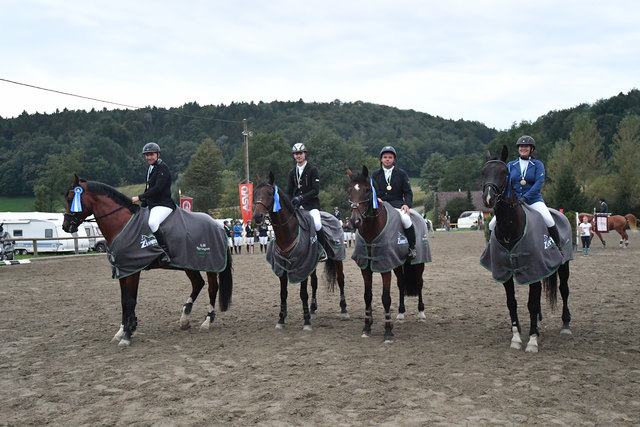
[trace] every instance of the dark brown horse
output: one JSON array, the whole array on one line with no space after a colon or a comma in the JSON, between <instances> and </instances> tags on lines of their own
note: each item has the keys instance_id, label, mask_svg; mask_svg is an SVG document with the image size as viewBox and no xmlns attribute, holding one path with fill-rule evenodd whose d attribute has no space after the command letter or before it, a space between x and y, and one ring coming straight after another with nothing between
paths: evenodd
<instances>
[{"instance_id":1,"label":"dark brown horse","mask_svg":"<svg viewBox=\"0 0 640 427\"><path fill-rule=\"evenodd\" d=\"M608 230L615 230L620 236L619 247L624 248L628 247L629 243L629 237L626 231L627 229L636 228L636 220L635 216L631 214L627 214L626 216L616 215L610 215L607 219ZM578 217L580 221L585 215L593 226L592 231L600 240L604 248L606 248L606 242L602 236L603 232L597 231L595 222L594 215L585 213L579 213Z\"/></svg>"},{"instance_id":2,"label":"dark brown horse","mask_svg":"<svg viewBox=\"0 0 640 427\"><path fill-rule=\"evenodd\" d=\"M349 188L349 198L352 210L350 221L357 230L356 247L364 244L368 257L373 258L372 250L376 240L383 233L397 233L399 230L386 230L387 218L387 211L382 204L378 208L374 207L372 190L367 168L363 167L362 172L354 173L349 169L347 173L350 179ZM399 291L398 319L404 319L405 311L404 296L418 296L418 317L420 321L426 321L422 294L423 282L424 263L412 264L409 258L405 263L393 268ZM372 290L373 272L369 262L366 268L360 270L364 281L365 321L361 337L369 337L371 333L371 327L373 323L372 302ZM383 288L382 293L382 301L385 312L385 326L384 341L388 343L393 342L393 327L390 310L391 306L391 296L390 292L391 280L391 271L381 272Z\"/></svg>"},{"instance_id":3,"label":"dark brown horse","mask_svg":"<svg viewBox=\"0 0 640 427\"><path fill-rule=\"evenodd\" d=\"M276 246L269 248L275 251L275 256L284 263L291 262L290 268L296 268L296 260L289 257L299 241L301 227L294 208L286 194L274 185L274 175L270 172L268 181L257 180L257 185L254 191L254 207L252 222L258 227L269 217L275 236L275 242L269 243ZM310 320L314 317L317 309L317 286L318 281L315 268L308 277L300 281L300 298L302 302L304 323L303 330L312 331ZM344 291L344 283L343 261L338 259L331 259L331 253L325 263L325 273L327 280L327 289L333 292L336 281L340 290L340 296L341 318L349 319ZM287 314L287 303L289 274L286 270L279 276L281 308L276 328L280 329L284 327ZM312 291L311 310L309 307L307 286L309 276L311 281ZM278 195L278 202L281 208L274 211L275 204L274 197L276 190Z\"/></svg>"},{"instance_id":4,"label":"dark brown horse","mask_svg":"<svg viewBox=\"0 0 640 427\"><path fill-rule=\"evenodd\" d=\"M97 224L106 240L107 246L110 246L114 239L123 229L135 213L141 208L137 205L132 203L131 199L110 186L97 182L82 180L75 176L71 188L66 195L67 207L63 224L64 231L71 233L76 232L79 226L88 216L93 215ZM137 320L135 312L140 275L139 271L128 276L119 279L121 291L122 313L122 322L112 341L117 342L119 346L130 346L131 338L137 327ZM231 302L232 292L232 266L230 249L226 248L215 248L227 252L227 263L224 271L219 273L207 272L209 299L209 311L200 328L206 330L214 320L215 316L214 308L218 291L220 292L219 309L226 312ZM199 271L183 269L193 285L190 297L184 305L180 322L183 329L187 329L189 325L188 317L195 301L205 283ZM81 188L81 212L72 212L71 208L77 186ZM154 262L149 268L161 268L178 269L174 267L161 266L158 262Z\"/></svg>"},{"instance_id":5,"label":"dark brown horse","mask_svg":"<svg viewBox=\"0 0 640 427\"><path fill-rule=\"evenodd\" d=\"M494 242L511 252L520 242L527 226L527 218L520 201L515 197L515 191L508 191L509 181L509 173L506 163L508 152L506 146L502 148L501 159L492 159L488 151L486 157L487 162L482 169L483 191L482 199L485 206L494 210L496 219L496 225L493 231ZM562 319L563 325L560 333L571 334L570 323L571 317L568 305L569 288L568 281L570 273L568 260L559 266L556 271L541 281L533 282L528 285L529 291L528 307L530 316L530 338L526 348L526 352L537 352L539 331L538 326L538 320L542 320L540 299L543 285L552 310L554 309L557 301L558 277L561 279L559 287L563 302ZM507 304L511 320L512 335L511 348L520 349L522 344L520 335L521 329L517 313L517 302L515 295L514 279L513 275L503 283L507 298ZM571 229L565 216L561 216L562 221L566 221L565 228ZM511 259L511 264L517 264L517 260ZM523 270L530 267L523 265Z\"/></svg>"}]
</instances>

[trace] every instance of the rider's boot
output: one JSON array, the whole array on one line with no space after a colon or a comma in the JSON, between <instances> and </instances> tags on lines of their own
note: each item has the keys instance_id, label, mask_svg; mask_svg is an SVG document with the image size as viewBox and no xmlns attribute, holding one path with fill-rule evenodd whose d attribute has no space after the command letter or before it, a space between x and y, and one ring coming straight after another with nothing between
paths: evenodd
<instances>
[{"instance_id":1,"label":"rider's boot","mask_svg":"<svg viewBox=\"0 0 640 427\"><path fill-rule=\"evenodd\" d=\"M165 238L163 232L159 229L153 233L156 238L158 244L163 251L163 254L160 255L158 259L161 264L167 264L171 262L169 255L168 247L167 247Z\"/></svg>"},{"instance_id":2,"label":"rider's boot","mask_svg":"<svg viewBox=\"0 0 640 427\"><path fill-rule=\"evenodd\" d=\"M323 229L319 229L321 230L316 231L318 242L320 244L320 248L322 252L320 257L319 262L322 262L327 260L327 253L325 249L326 245L327 245L326 238L325 234Z\"/></svg>"},{"instance_id":3,"label":"rider's boot","mask_svg":"<svg viewBox=\"0 0 640 427\"><path fill-rule=\"evenodd\" d=\"M409 246L408 251L408 255L407 255L409 259L415 259L417 255L415 247L416 245L416 240L415 229L413 225L413 223L410 227L404 230L405 231Z\"/></svg>"},{"instance_id":4,"label":"rider's boot","mask_svg":"<svg viewBox=\"0 0 640 427\"><path fill-rule=\"evenodd\" d=\"M561 244L559 233L556 225L555 225L551 227L548 227L548 231L549 235L554 241L560 252L562 253L562 249Z\"/></svg>"}]
</instances>

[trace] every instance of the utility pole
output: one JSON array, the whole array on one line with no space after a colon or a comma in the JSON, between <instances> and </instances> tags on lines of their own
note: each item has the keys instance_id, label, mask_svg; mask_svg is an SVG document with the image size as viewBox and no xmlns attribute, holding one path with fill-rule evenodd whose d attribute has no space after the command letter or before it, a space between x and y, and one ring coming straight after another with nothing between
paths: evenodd
<instances>
[{"instance_id":1,"label":"utility pole","mask_svg":"<svg viewBox=\"0 0 640 427\"><path fill-rule=\"evenodd\" d=\"M252 132L248 131L247 126L247 119L243 119L243 133L242 131L244 147L245 171L245 180L244 182L248 184L250 181L249 176L249 157L248 136L252 136Z\"/></svg>"}]
</instances>

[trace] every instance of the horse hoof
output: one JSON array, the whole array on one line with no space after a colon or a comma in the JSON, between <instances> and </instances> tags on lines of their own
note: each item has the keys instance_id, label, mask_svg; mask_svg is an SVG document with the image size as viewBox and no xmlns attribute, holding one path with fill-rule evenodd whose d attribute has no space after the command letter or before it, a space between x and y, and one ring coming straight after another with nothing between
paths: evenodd
<instances>
[{"instance_id":1,"label":"horse hoof","mask_svg":"<svg viewBox=\"0 0 640 427\"><path fill-rule=\"evenodd\" d=\"M567 335L572 335L572 332L570 328L564 328L564 327L560 330L560 334Z\"/></svg>"},{"instance_id":2,"label":"horse hoof","mask_svg":"<svg viewBox=\"0 0 640 427\"><path fill-rule=\"evenodd\" d=\"M311 313L310 315L310 319L312 320L316 319L316 315L315 313Z\"/></svg>"},{"instance_id":3,"label":"horse hoof","mask_svg":"<svg viewBox=\"0 0 640 427\"><path fill-rule=\"evenodd\" d=\"M275 327L275 328L280 330L284 329L284 324L281 323L277 323Z\"/></svg>"},{"instance_id":4,"label":"horse hoof","mask_svg":"<svg viewBox=\"0 0 640 427\"><path fill-rule=\"evenodd\" d=\"M403 313L398 313L396 317L396 320L404 320L405 318L405 314Z\"/></svg>"},{"instance_id":5,"label":"horse hoof","mask_svg":"<svg viewBox=\"0 0 640 427\"><path fill-rule=\"evenodd\" d=\"M511 341L510 349L520 350L522 347L522 343L517 342L515 341Z\"/></svg>"},{"instance_id":6,"label":"horse hoof","mask_svg":"<svg viewBox=\"0 0 640 427\"><path fill-rule=\"evenodd\" d=\"M361 338L368 338L371 336L368 333L364 332L361 334Z\"/></svg>"},{"instance_id":7,"label":"horse hoof","mask_svg":"<svg viewBox=\"0 0 640 427\"><path fill-rule=\"evenodd\" d=\"M312 331L312 326L310 325L304 325L303 327L303 331Z\"/></svg>"},{"instance_id":8,"label":"horse hoof","mask_svg":"<svg viewBox=\"0 0 640 427\"><path fill-rule=\"evenodd\" d=\"M384 342L385 344L389 344L393 343L394 339L393 341L393 338L385 338Z\"/></svg>"},{"instance_id":9,"label":"horse hoof","mask_svg":"<svg viewBox=\"0 0 640 427\"><path fill-rule=\"evenodd\" d=\"M118 344L118 347L122 348L127 347L128 347L131 345L131 341L127 339L121 339Z\"/></svg>"},{"instance_id":10,"label":"horse hoof","mask_svg":"<svg viewBox=\"0 0 640 427\"><path fill-rule=\"evenodd\" d=\"M418 313L418 321L422 322L426 322L426 316L423 310Z\"/></svg>"},{"instance_id":11,"label":"horse hoof","mask_svg":"<svg viewBox=\"0 0 640 427\"><path fill-rule=\"evenodd\" d=\"M531 345L527 345L525 352L532 353L538 353L538 346Z\"/></svg>"},{"instance_id":12,"label":"horse hoof","mask_svg":"<svg viewBox=\"0 0 640 427\"><path fill-rule=\"evenodd\" d=\"M344 312L340 314L340 316L342 320L346 320L350 319L350 316L348 312Z\"/></svg>"},{"instance_id":13,"label":"horse hoof","mask_svg":"<svg viewBox=\"0 0 640 427\"><path fill-rule=\"evenodd\" d=\"M211 323L209 318L207 317L204 322L200 325L200 330L203 331L208 331L210 328Z\"/></svg>"},{"instance_id":14,"label":"horse hoof","mask_svg":"<svg viewBox=\"0 0 640 427\"><path fill-rule=\"evenodd\" d=\"M188 322L182 323L181 321L180 325L180 329L182 330L186 330L190 329L190 322L186 321Z\"/></svg>"}]
</instances>

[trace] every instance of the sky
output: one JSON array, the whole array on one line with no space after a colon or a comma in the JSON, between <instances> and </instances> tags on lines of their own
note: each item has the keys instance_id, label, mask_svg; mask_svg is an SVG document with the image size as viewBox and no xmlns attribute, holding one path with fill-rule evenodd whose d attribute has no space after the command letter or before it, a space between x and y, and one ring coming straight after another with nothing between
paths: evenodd
<instances>
[{"instance_id":1,"label":"sky","mask_svg":"<svg viewBox=\"0 0 640 427\"><path fill-rule=\"evenodd\" d=\"M262 101L349 102L361 101L421 112L447 119L476 121L501 131L526 120L532 122L548 112L596 102L640 87L640 4L637 0L583 1L452 0L448 1L361 0L323 1L115 0L106 1L48 0L0 0L0 117L9 118L26 113L52 113L58 110L130 108L151 106L169 108L196 101L200 106ZM114 103L95 101L24 86L29 85Z\"/></svg>"}]
</instances>

